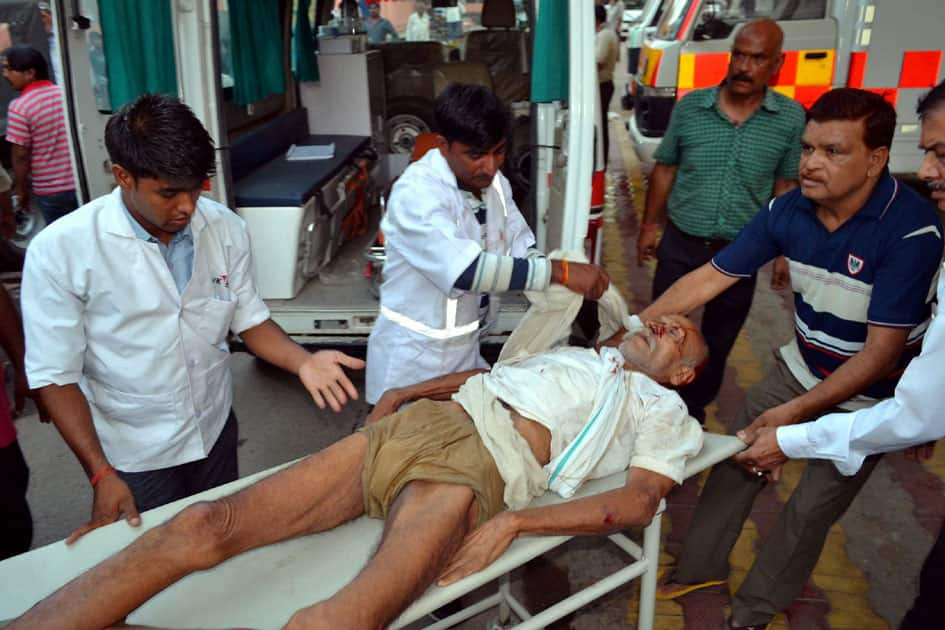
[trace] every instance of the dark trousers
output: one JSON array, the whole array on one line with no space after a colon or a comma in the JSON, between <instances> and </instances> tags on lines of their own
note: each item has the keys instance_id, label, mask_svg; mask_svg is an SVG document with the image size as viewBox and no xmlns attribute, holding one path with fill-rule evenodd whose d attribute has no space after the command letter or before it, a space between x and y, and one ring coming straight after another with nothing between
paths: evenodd
<instances>
[{"instance_id":1,"label":"dark trousers","mask_svg":"<svg viewBox=\"0 0 945 630\"><path fill-rule=\"evenodd\" d=\"M29 471L17 440L0 449L0 560L28 551L32 541L32 519L26 497L29 475Z\"/></svg>"},{"instance_id":2,"label":"dark trousers","mask_svg":"<svg viewBox=\"0 0 945 630\"><path fill-rule=\"evenodd\" d=\"M922 630L942 627L945 622L945 522L939 532L938 537L924 563L920 574L919 585L919 592L911 608L907 613L900 626L900 630Z\"/></svg>"},{"instance_id":3,"label":"dark trousers","mask_svg":"<svg viewBox=\"0 0 945 630\"><path fill-rule=\"evenodd\" d=\"M732 598L732 619L740 624L767 624L778 613L788 607L801 592L820 556L830 528L844 513L872 472L881 456L875 455L867 458L856 475L844 477L829 460L809 459L799 482L779 514L775 525L762 544L748 573ZM729 460L713 466L703 488L673 576L675 582L691 584L726 579L729 573L729 557L756 498L767 482L749 474L740 466ZM764 411L797 397L807 391L793 376L778 353L774 364L765 377L748 391L744 406L728 429L734 432L746 426ZM823 413L842 411L833 407Z\"/></svg>"},{"instance_id":4,"label":"dark trousers","mask_svg":"<svg viewBox=\"0 0 945 630\"><path fill-rule=\"evenodd\" d=\"M708 364L698 380L678 390L693 417L704 424L706 406L716 398L722 382L726 361L740 330L748 315L752 302L756 279L755 275L739 281L705 305L702 319L701 330L709 349ZM727 241L694 237L683 232L669 221L657 250L657 264L653 285L653 300L657 298L681 277L710 261L712 257L726 245Z\"/></svg>"},{"instance_id":5,"label":"dark trousers","mask_svg":"<svg viewBox=\"0 0 945 630\"><path fill-rule=\"evenodd\" d=\"M613 96L615 89L613 81L605 81L599 83L601 111L603 151L603 161L605 166L607 164L609 152L609 127L608 114L610 102Z\"/></svg>"},{"instance_id":6,"label":"dark trousers","mask_svg":"<svg viewBox=\"0 0 945 630\"><path fill-rule=\"evenodd\" d=\"M33 195L42 213L47 225L62 217L74 210L78 207L78 200L74 190L45 195L37 194Z\"/></svg>"},{"instance_id":7,"label":"dark trousers","mask_svg":"<svg viewBox=\"0 0 945 630\"><path fill-rule=\"evenodd\" d=\"M117 471L119 475L128 485L135 499L136 505L139 511L145 511L238 479L237 447L238 439L238 423L235 415L231 409L222 432L207 457L203 459L163 469L140 472Z\"/></svg>"}]
</instances>

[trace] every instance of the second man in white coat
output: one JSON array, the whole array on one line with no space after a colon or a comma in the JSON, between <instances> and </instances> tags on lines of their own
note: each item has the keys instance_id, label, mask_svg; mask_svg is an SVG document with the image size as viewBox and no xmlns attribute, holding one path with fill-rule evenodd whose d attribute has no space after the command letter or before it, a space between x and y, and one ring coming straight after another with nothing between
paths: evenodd
<instances>
[{"instance_id":1,"label":"second man in white coat","mask_svg":"<svg viewBox=\"0 0 945 630\"><path fill-rule=\"evenodd\" d=\"M547 260L535 248L535 237L513 201L509 183L499 170L503 164L510 125L509 111L492 92L480 86L452 84L437 99L434 110L438 145L406 170L394 186L381 227L385 236L387 256L381 293L381 312L369 339L365 398L373 405L387 389L406 386L451 373L488 367L479 352L480 329L488 325L497 309L497 301L491 294L515 290L541 290L555 282L596 301L610 284L607 276L598 266Z\"/></svg>"}]
</instances>

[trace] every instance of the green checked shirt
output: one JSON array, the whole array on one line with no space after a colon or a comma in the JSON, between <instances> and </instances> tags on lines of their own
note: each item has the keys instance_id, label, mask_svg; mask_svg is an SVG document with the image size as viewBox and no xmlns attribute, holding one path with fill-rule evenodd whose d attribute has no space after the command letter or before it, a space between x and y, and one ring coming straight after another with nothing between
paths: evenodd
<instances>
[{"instance_id":1,"label":"green checked shirt","mask_svg":"<svg viewBox=\"0 0 945 630\"><path fill-rule=\"evenodd\" d=\"M738 233L772 197L775 179L797 179L801 149L800 140L805 123L805 109L793 100L768 88L760 107L741 126L736 126L718 107L720 86L693 91L682 98L673 109L670 124L654 157L657 162L678 167L674 184L668 200L668 218L685 233L699 237L732 240Z\"/></svg>"}]
</instances>

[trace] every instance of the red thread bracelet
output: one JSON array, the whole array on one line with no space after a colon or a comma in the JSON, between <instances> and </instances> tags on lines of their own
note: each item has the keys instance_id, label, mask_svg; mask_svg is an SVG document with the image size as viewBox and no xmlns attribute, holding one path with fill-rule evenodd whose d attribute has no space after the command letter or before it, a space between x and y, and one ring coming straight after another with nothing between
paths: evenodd
<instances>
[{"instance_id":1,"label":"red thread bracelet","mask_svg":"<svg viewBox=\"0 0 945 630\"><path fill-rule=\"evenodd\" d=\"M639 226L641 231L652 231L656 230L660 227L659 224L653 223L643 223Z\"/></svg>"},{"instance_id":2,"label":"red thread bracelet","mask_svg":"<svg viewBox=\"0 0 945 630\"><path fill-rule=\"evenodd\" d=\"M109 465L96 472L90 479L90 485L94 488L97 484L102 479L107 475L115 472L115 468Z\"/></svg>"}]
</instances>

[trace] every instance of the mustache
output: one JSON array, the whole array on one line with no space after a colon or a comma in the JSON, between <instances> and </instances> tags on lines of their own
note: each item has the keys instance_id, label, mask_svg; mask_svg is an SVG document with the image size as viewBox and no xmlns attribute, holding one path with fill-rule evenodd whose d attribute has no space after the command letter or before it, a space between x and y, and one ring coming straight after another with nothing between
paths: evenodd
<instances>
[{"instance_id":1,"label":"mustache","mask_svg":"<svg viewBox=\"0 0 945 630\"><path fill-rule=\"evenodd\" d=\"M750 76L746 74L742 73L737 73L731 77L731 81L751 82L752 80Z\"/></svg>"}]
</instances>

